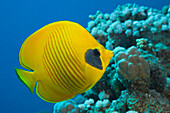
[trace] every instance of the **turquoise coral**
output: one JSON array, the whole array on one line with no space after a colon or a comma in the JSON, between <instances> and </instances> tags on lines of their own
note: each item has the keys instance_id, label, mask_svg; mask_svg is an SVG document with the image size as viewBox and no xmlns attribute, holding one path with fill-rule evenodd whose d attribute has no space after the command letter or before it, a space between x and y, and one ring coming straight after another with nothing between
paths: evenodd
<instances>
[{"instance_id":1,"label":"turquoise coral","mask_svg":"<svg viewBox=\"0 0 170 113\"><path fill-rule=\"evenodd\" d=\"M142 77L140 78L145 78L145 79L149 78L150 72L148 63L145 61L144 57L140 55L138 49L135 47L133 46L129 48L125 51L122 51L116 54L115 57L115 62L117 67L116 69L117 73L123 76L125 77L123 78L130 80L130 81L137 80L135 79Z\"/></svg>"},{"instance_id":2,"label":"turquoise coral","mask_svg":"<svg viewBox=\"0 0 170 113\"><path fill-rule=\"evenodd\" d=\"M153 90L150 90L149 93L137 92L136 91L132 92L128 92L128 90L124 90L126 91L122 91L121 95L118 99L113 101L110 108L109 107L109 111L117 111L121 113L124 113L127 109L137 111L140 113L163 113L167 112L169 105L168 100L164 99L160 94Z\"/></svg>"},{"instance_id":3,"label":"turquoise coral","mask_svg":"<svg viewBox=\"0 0 170 113\"><path fill-rule=\"evenodd\" d=\"M69 113L67 112L72 113L79 113L80 110L79 109L76 103L72 100L66 100L68 101L59 102L54 105L54 108L53 113Z\"/></svg>"},{"instance_id":4,"label":"turquoise coral","mask_svg":"<svg viewBox=\"0 0 170 113\"><path fill-rule=\"evenodd\" d=\"M150 8L133 4L126 4L122 6L118 6L115 11L110 14L106 13L107 14L104 14L99 11L94 15L88 16L93 20L89 22L87 29L99 42L105 46L109 41L110 46L107 46L108 49L113 49L114 47L121 46L127 48L133 45L135 46L135 40L139 38L146 37L144 38L151 39L154 43L158 43L159 41L163 41L164 44L168 45L168 40L170 40L170 26L170 18L170 13L166 10L170 7L168 6L164 7L162 12L155 9Z\"/></svg>"},{"instance_id":5,"label":"turquoise coral","mask_svg":"<svg viewBox=\"0 0 170 113\"><path fill-rule=\"evenodd\" d=\"M126 79L132 83L129 83L133 89L137 90L137 89L144 92L147 92L149 87L149 81L150 73L149 64L147 63L142 55L140 55L138 49L136 47L132 46L125 51L121 51L116 54L115 57L116 71L120 77L123 81L124 83Z\"/></svg>"}]
</instances>

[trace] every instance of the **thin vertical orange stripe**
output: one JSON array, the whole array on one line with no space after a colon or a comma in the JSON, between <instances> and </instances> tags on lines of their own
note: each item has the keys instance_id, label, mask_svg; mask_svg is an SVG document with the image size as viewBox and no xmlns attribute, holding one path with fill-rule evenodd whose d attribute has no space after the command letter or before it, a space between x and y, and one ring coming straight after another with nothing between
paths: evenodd
<instances>
[{"instance_id":1,"label":"thin vertical orange stripe","mask_svg":"<svg viewBox=\"0 0 170 113\"><path fill-rule=\"evenodd\" d=\"M70 81L67 79L68 75L64 72L64 70L63 70L64 67L61 65L61 62L62 62L63 65L63 61L62 60L61 61L58 58L61 58L61 55L59 51L56 51L54 53L55 54L55 58L56 60L55 61L58 61L58 64L57 64L58 65L58 68L60 70L60 78L62 78L64 81L65 84L67 84L68 87L70 87L70 89L72 89L74 91L74 90L77 90L77 88L75 89L74 86L70 83ZM52 45L53 47L52 48L53 48L53 50L59 50L60 48L58 48L58 46L56 45L54 46L54 45ZM57 35L52 33L54 35L53 37ZM58 42L58 45L59 45L59 42ZM69 84L66 83L68 82ZM58 55L56 53L58 53ZM54 48L54 47L56 47ZM57 48L55 49L55 48ZM63 77L65 77L63 78ZM65 78L65 80L64 79ZM65 81L65 80L67 80ZM55 42L55 41L54 41ZM70 87L71 86L71 87Z\"/></svg>"},{"instance_id":2,"label":"thin vertical orange stripe","mask_svg":"<svg viewBox=\"0 0 170 113\"><path fill-rule=\"evenodd\" d=\"M66 42L64 47L62 47L66 50L67 48L68 51L64 51L68 54L67 55L69 54L69 57L67 57L69 60L69 62L71 62L72 66L73 64L74 68L69 64L71 63L69 63L68 63L72 71L73 71L74 75L78 75L75 77L78 77L80 82L78 83L83 84L85 84L85 80L82 78L83 74L82 75L80 71L83 71L80 69L82 68L77 65L76 64L75 62L74 64L72 60L74 60L76 59L72 57L74 56L70 55L71 53L70 48L68 46L68 41L65 40L66 37L67 40L68 36L69 35L64 35L63 41L64 39L64 41L61 42ZM66 34L66 32L63 33L61 29L62 34ZM64 29L64 28L65 27L61 28ZM71 60L70 57L72 58ZM82 82L84 83L79 83ZM68 62L68 60L66 61ZM75 69L76 67L76 71Z\"/></svg>"},{"instance_id":3,"label":"thin vertical orange stripe","mask_svg":"<svg viewBox=\"0 0 170 113\"><path fill-rule=\"evenodd\" d=\"M61 83L63 87L62 87L63 89L67 89L69 91L71 90L66 86L63 83L65 82L62 82L62 80L58 78L56 80L53 75L55 74L51 74L51 76L53 76L53 80L55 80L56 82ZM50 61L49 60L51 58L47 57L47 55L49 55L48 51L46 49L47 49L48 46L50 45L48 45L45 47L46 53L47 53L46 58L49 58L47 59L48 61L47 61L48 63L47 64L50 65L49 68L51 70L51 73L52 73L53 70L53 73L55 73L53 68L52 68L51 64L49 63ZM57 81L57 80L60 80L60 81ZM52 69L52 70L51 69ZM56 76L57 76L57 75ZM66 85L67 85L67 84ZM61 86L61 85L60 85Z\"/></svg>"},{"instance_id":4,"label":"thin vertical orange stripe","mask_svg":"<svg viewBox=\"0 0 170 113\"><path fill-rule=\"evenodd\" d=\"M68 30L67 31L66 35L67 33L70 38L66 38L69 40L68 43L68 44L70 48L71 53L72 52L76 59L76 61L74 58L74 63L75 61L77 65L78 64L80 66L79 64L81 64L81 62L76 53L74 50L73 45L72 47L73 44L71 38L72 40L72 36L70 32L71 32L74 27L73 26L71 30L70 27L66 26L64 27ZM82 67L81 68L82 71L81 72L83 72L81 75L84 75L80 77L83 77L84 80L86 80L86 78L84 74L83 70L84 71Z\"/></svg>"},{"instance_id":5,"label":"thin vertical orange stripe","mask_svg":"<svg viewBox=\"0 0 170 113\"><path fill-rule=\"evenodd\" d=\"M77 78L73 75L75 74L76 75L77 75L74 70L76 69L73 69L72 68L70 65L70 63L68 63L68 61L65 56L66 55L63 55L67 64L68 66L69 64L70 69L72 69L72 72L73 70L74 74L71 74L71 73L67 67L68 70L66 71L69 71L71 76L79 83L80 86L80 84L82 85L84 84L80 83L79 79L78 81ZM63 51L66 51L64 49L66 49L68 49L64 47L64 46L66 45L62 43L62 40L60 38L61 42L60 40L61 44L62 45L63 45L63 48L64 48ZM62 39L66 38L62 35L61 31L58 31L60 36L64 38ZM65 43L66 43L66 42L65 41ZM65 53L66 53L67 52L65 52ZM67 56L67 58L68 58L68 57ZM65 65L66 65L66 64L65 63ZM73 65L74 67L74 64Z\"/></svg>"},{"instance_id":6,"label":"thin vertical orange stripe","mask_svg":"<svg viewBox=\"0 0 170 113\"><path fill-rule=\"evenodd\" d=\"M47 71L50 78L54 84L58 85L60 85L56 83L58 82L55 82L51 75L52 75L51 72L50 68L49 67L47 62L48 62L46 58L44 57L46 57L46 53L44 51L43 63L45 67L46 71Z\"/></svg>"},{"instance_id":7,"label":"thin vertical orange stripe","mask_svg":"<svg viewBox=\"0 0 170 113\"><path fill-rule=\"evenodd\" d=\"M53 76L51 69L50 65L49 67L48 64L49 66L49 61L46 61L46 63L48 67L47 68L50 72L50 74L49 74L51 77L52 81L55 80L56 82L56 80L52 78L52 74ZM64 85L61 81L57 82L62 85L59 85L60 87L66 90L66 88L68 92L70 90L66 87ZM45 57L47 58L47 56ZM46 60L47 60L48 59L46 59ZM55 82L54 83L55 85Z\"/></svg>"},{"instance_id":8,"label":"thin vertical orange stripe","mask_svg":"<svg viewBox=\"0 0 170 113\"><path fill-rule=\"evenodd\" d=\"M67 80L71 86L75 89L77 89L78 91L79 87L78 86L78 90L75 86L76 86L76 84L72 85L72 83L74 83L72 80L67 73L63 70L64 73L64 75L62 75L66 78L67 78L69 77L69 80L67 79ZM68 69L63 60L65 59L62 59L61 55L62 54L63 54L62 51L59 52L60 51L56 52L60 54L59 55L59 56L61 59L62 64L65 66L61 68L63 69L64 67L67 68ZM58 50L60 48L61 49L61 47L60 42L57 38L54 39L57 39L57 40L59 48L56 49ZM70 80L71 80L71 84L70 81L69 81ZM57 35L56 33L55 35ZM54 42L56 42L55 40ZM56 43L54 44L56 45ZM54 46L56 47L58 46ZM61 66L63 65L59 65ZM60 37L60 36L59 35L59 37ZM54 50L54 47L53 48ZM61 52L61 54L60 53Z\"/></svg>"},{"instance_id":9,"label":"thin vertical orange stripe","mask_svg":"<svg viewBox=\"0 0 170 113\"><path fill-rule=\"evenodd\" d=\"M73 53L74 55L73 56L76 57L75 52L73 52L73 49L71 48L71 44L69 42L72 42L69 39L70 39L69 37L72 37L67 32L65 32L65 34L66 36L65 36L69 40L68 43L66 44L66 46L68 48L69 51L68 52L69 52L69 54ZM77 65L76 67L78 66L79 67L79 69L77 69L78 73L80 74L79 78L84 82L86 82L84 80L86 78L84 77L83 72L82 72L83 70L82 70L82 67L79 65L80 63L73 63L72 60L70 60L73 65L75 64ZM62 28L66 31L68 31L69 29L67 30L67 28L64 27ZM74 61L74 62L78 61L76 60L77 58L76 59L71 56ZM81 70L79 71L79 70ZM79 75L77 74L77 75ZM69 39L68 38L69 38ZM71 49L70 48L71 48ZM69 58L69 57L68 58ZM83 78L82 77L83 77Z\"/></svg>"},{"instance_id":10,"label":"thin vertical orange stripe","mask_svg":"<svg viewBox=\"0 0 170 113\"><path fill-rule=\"evenodd\" d=\"M58 85L62 88L68 91L69 91L67 87L66 89L63 84L60 82L54 82L54 78L53 80L52 76L53 75L50 69L52 68L48 65L50 64L46 62L48 62L46 58L44 58L44 65L46 69L46 72L47 70L49 77L50 75L50 78L54 84Z\"/></svg>"},{"instance_id":11,"label":"thin vertical orange stripe","mask_svg":"<svg viewBox=\"0 0 170 113\"><path fill-rule=\"evenodd\" d=\"M69 44L72 51L72 52L76 58L78 60L74 61L78 63L76 64L81 64L81 62L76 53L74 53L76 52L72 50L74 50L72 46L73 44L71 38L72 40L72 36L70 32L71 32L74 27L74 25L70 30L70 26L68 27L69 26L65 26L67 30L68 36L71 37L67 39L69 39Z\"/></svg>"}]
</instances>

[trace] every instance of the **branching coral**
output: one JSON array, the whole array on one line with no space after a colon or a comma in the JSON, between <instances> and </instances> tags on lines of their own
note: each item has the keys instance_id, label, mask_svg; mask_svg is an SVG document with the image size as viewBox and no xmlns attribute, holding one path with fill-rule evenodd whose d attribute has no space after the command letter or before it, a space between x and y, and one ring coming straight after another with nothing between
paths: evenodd
<instances>
[{"instance_id":1,"label":"branching coral","mask_svg":"<svg viewBox=\"0 0 170 113\"><path fill-rule=\"evenodd\" d=\"M91 20L88 24L87 30L102 44L108 49L112 49L118 46L121 46L127 48L134 45L135 46L136 42L135 44L136 39L144 37L153 41L154 44L159 42L160 41L166 45L168 45L170 40L170 18L170 12L166 10L170 7L168 6L164 7L162 12L155 9L150 8L133 4L126 4L122 6L118 6L115 11L109 14L108 13L104 14L99 11L94 15L89 16Z\"/></svg>"},{"instance_id":2,"label":"branching coral","mask_svg":"<svg viewBox=\"0 0 170 113\"><path fill-rule=\"evenodd\" d=\"M85 113L97 113L102 112L103 113L110 107L110 103L108 99L100 100L98 100L98 101L94 103L94 100L92 99L88 99L90 100L86 100L84 104L79 104L78 106L80 110L80 112Z\"/></svg>"}]
</instances>

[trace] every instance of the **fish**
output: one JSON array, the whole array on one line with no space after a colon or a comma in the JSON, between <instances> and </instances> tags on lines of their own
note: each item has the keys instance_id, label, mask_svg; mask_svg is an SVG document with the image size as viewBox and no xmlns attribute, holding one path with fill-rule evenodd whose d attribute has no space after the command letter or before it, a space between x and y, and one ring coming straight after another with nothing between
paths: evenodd
<instances>
[{"instance_id":1,"label":"fish","mask_svg":"<svg viewBox=\"0 0 170 113\"><path fill-rule=\"evenodd\" d=\"M113 51L108 50L103 47L86 29L77 23L69 21L57 21L44 26L32 34L25 40L21 46L19 53L19 63L24 69L15 68L16 73L19 80L25 84L29 89L32 94L36 88L36 94L43 100L47 102L53 103L62 101L70 99L74 97L78 94L80 94L92 88L100 79L103 75L111 59L114 54Z\"/></svg>"}]
</instances>

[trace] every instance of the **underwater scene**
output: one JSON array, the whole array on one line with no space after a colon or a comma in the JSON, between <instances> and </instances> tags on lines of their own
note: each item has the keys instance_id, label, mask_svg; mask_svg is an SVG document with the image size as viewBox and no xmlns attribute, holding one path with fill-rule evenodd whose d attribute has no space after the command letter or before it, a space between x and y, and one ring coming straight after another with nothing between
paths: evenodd
<instances>
[{"instance_id":1,"label":"underwater scene","mask_svg":"<svg viewBox=\"0 0 170 113\"><path fill-rule=\"evenodd\" d=\"M65 0L61 1L57 0L0 0L0 32L1 36L0 53L1 70L0 83L0 113L170 113L170 0L118 0L87 0L83 1L77 0Z\"/></svg>"}]
</instances>

